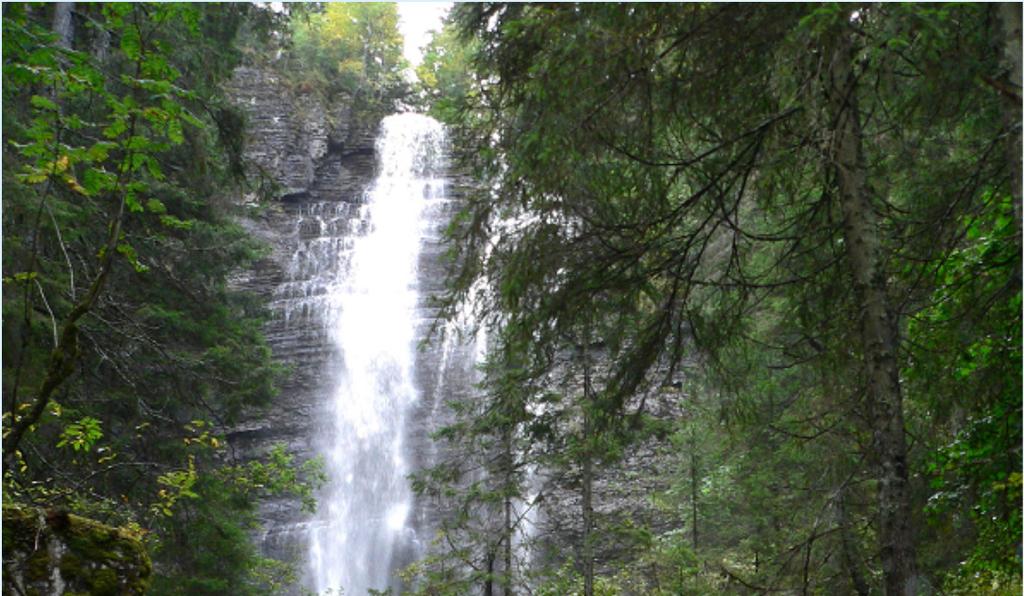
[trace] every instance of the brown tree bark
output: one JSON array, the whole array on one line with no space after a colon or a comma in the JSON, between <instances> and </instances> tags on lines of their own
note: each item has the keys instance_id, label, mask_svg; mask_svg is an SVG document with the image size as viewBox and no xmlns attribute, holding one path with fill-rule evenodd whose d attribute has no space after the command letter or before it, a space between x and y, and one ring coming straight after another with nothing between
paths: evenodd
<instances>
[{"instance_id":1,"label":"brown tree bark","mask_svg":"<svg viewBox=\"0 0 1024 596\"><path fill-rule=\"evenodd\" d=\"M1003 94L1005 124L1009 132L1009 141L1007 145L1007 158L1011 176L1011 190L1014 203L1014 215L1019 238L1021 233L1022 185L1022 71L1022 8L1021 3L1000 3L994 5L1002 33L1002 56L1001 65L1006 72L1005 82L1008 91Z\"/></svg>"},{"instance_id":2,"label":"brown tree bark","mask_svg":"<svg viewBox=\"0 0 1024 596\"><path fill-rule=\"evenodd\" d=\"M857 82L854 66L856 55L852 42L851 15L846 15L833 32L835 45L828 68L825 92L831 131L830 156L836 177L842 213L846 259L852 277L854 294L859 308L859 333L866 383L865 409L873 433L872 456L877 469L880 553L884 573L885 591L890 596L908 596L917 593L916 554L912 527L906 444L898 364L896 358L898 335L896 325L890 310L886 275L881 266L879 227L872 205L867 169L863 154L863 138L856 92Z\"/></svg>"}]
</instances>

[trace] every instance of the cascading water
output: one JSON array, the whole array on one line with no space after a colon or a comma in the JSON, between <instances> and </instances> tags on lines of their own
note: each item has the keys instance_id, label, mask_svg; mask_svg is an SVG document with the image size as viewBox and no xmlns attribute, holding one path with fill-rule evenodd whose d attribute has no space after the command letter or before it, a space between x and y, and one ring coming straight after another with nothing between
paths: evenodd
<instances>
[{"instance_id":1,"label":"cascading water","mask_svg":"<svg viewBox=\"0 0 1024 596\"><path fill-rule=\"evenodd\" d=\"M411 470L406 450L406 416L419 397L413 374L416 347L417 265L422 243L433 225L426 208L429 202L443 197L443 129L437 122L423 115L399 114L385 118L377 145L380 171L360 210L355 235L345 259L335 255L323 255L339 263L321 301L339 362L318 440L329 480L321 494L317 521L310 527L310 587L319 593L365 594L369 588L380 590L398 586L395 576L396 554L414 549L414 534L406 522L413 504L407 476Z\"/></svg>"}]
</instances>

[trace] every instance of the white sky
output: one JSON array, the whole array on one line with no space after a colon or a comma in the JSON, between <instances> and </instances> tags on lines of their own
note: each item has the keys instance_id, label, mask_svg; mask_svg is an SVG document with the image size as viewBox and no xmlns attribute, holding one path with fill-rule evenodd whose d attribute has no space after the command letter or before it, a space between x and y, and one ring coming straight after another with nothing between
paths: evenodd
<instances>
[{"instance_id":1,"label":"white sky","mask_svg":"<svg viewBox=\"0 0 1024 596\"><path fill-rule=\"evenodd\" d=\"M430 41L430 30L440 30L442 20L452 6L453 2L417 2L398 2L399 22L399 29L404 38L404 55L414 68L419 65L422 60L422 53L419 49Z\"/></svg>"}]
</instances>

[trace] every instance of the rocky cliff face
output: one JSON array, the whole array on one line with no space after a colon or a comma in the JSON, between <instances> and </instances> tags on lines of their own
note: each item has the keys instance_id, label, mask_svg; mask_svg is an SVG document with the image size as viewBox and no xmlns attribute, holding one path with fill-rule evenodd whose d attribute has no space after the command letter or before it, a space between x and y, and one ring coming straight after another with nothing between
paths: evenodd
<instances>
[{"instance_id":1,"label":"rocky cliff face","mask_svg":"<svg viewBox=\"0 0 1024 596\"><path fill-rule=\"evenodd\" d=\"M658 493L668 490L679 471L678 447L668 436L652 434L625 447L620 458L610 463L597 461L593 471L592 502L594 513L594 554L598 574L614 575L635 558L638 545L635 530L646 529L656 536L682 526L682 516L659 505L655 498ZM536 483L543 496L534 532L537 537L537 557L553 567L582 556L583 528L582 470L575 464L560 476L539 472ZM647 392L644 411L649 417L667 422L680 416L680 391L656 386ZM630 403L630 410L635 411L637 403Z\"/></svg>"},{"instance_id":2,"label":"rocky cliff face","mask_svg":"<svg viewBox=\"0 0 1024 596\"><path fill-rule=\"evenodd\" d=\"M346 97L333 98L329 103L313 93L291 88L281 75L268 68L244 66L237 69L227 87L227 92L247 115L246 156L259 167L263 174L280 186L279 197L282 202L289 203L316 201L351 201L353 196L359 196L372 175L374 164L374 143L379 121L360 121L353 116L353 99Z\"/></svg>"},{"instance_id":3,"label":"rocky cliff face","mask_svg":"<svg viewBox=\"0 0 1024 596\"><path fill-rule=\"evenodd\" d=\"M324 305L332 282L347 263L353 236L368 224L360 209L376 169L374 142L380 122L359 120L346 97L327 105L319 98L290 89L281 76L265 68L239 67L229 87L230 94L247 115L247 155L277 187L276 200L242 223L271 247L271 253L252 270L239 276L236 283L269 299L272 318L265 329L276 359L290 368L276 402L267 410L254 413L230 431L228 439L237 457L255 457L282 442L301 460L315 455L318 424L323 418L339 357L330 340ZM466 398L473 390L476 376L474 346L450 339L434 342L417 352L414 377L420 398L408 419L407 442L412 469L422 469L456 454L444 453L428 436L450 417L444 400ZM666 442L651 441L630 451L625 460L599 472L595 481L595 506L603 522L615 525L628 521L660 530L673 523L655 510L649 494L665 487L648 480L663 478ZM576 545L581 526L579 489L573 474L555 480L540 472L536 480L544 499L534 532L544 559L560 560ZM441 229L455 208L464 181L451 176L444 200L433 201L427 219L438 222L421 247L417 284L420 297L416 320L418 341L427 338L436 313L431 301L442 291L445 277ZM307 534L314 517L302 511L297 500L280 499L263 504L261 547L267 556L296 563L301 574L307 559ZM394 553L399 568L426 552L444 505L423 500L416 502L409 518L418 543L408 552ZM623 556L611 542L596 555L609 564Z\"/></svg>"},{"instance_id":4,"label":"rocky cliff face","mask_svg":"<svg viewBox=\"0 0 1024 596\"><path fill-rule=\"evenodd\" d=\"M323 420L339 358L330 339L325 305L332 282L346 266L354 236L368 225L361 207L376 170L375 142L379 121L361 121L345 97L329 105L312 96L291 91L280 76L265 68L243 67L236 71L228 91L248 118L246 154L278 188L276 200L242 223L272 250L254 269L237 277L236 284L268 298L272 317L265 330L276 360L290 368L276 401L268 410L255 412L229 432L228 439L237 457L255 457L282 442L301 460L315 455L318 424ZM472 388L473 363L469 345L440 341L416 353L414 378L420 397L408 420L407 449L414 470L431 464L436 454L428 436L444 414L443 397L462 394ZM428 232L420 253L417 284L420 298L416 314L416 340L427 338L435 313L431 300L444 288L441 230L455 205L454 190L448 196L431 202L427 219L438 223ZM297 500L281 499L265 503L261 513L264 530L260 543L266 556L296 563L301 574L307 558L307 533L314 517L301 511ZM409 517L420 546L428 542L436 516L430 503L417 503ZM423 551L418 545L409 552L396 553L395 562L402 567Z\"/></svg>"},{"instance_id":5,"label":"rocky cliff face","mask_svg":"<svg viewBox=\"0 0 1024 596\"><path fill-rule=\"evenodd\" d=\"M265 330L276 360L289 369L276 402L266 411L252 412L246 420L229 431L228 440L238 457L254 457L283 442L301 460L314 456L312 441L320 407L327 386L333 354L325 325L316 307L328 289L322 272L311 266L315 252L336 254L341 259L365 190L374 175L374 143L378 122L356 122L351 118L351 101L343 97L328 105L318 97L292 90L280 75L267 68L240 67L228 85L228 93L247 116L246 156L260 168L258 174L275 183L277 198L241 223L270 247L270 254L253 269L240 275L235 283L268 299L272 317ZM301 563L305 556L305 525L310 521L296 500L280 499L266 503L261 512L265 534L260 541L266 556Z\"/></svg>"}]
</instances>

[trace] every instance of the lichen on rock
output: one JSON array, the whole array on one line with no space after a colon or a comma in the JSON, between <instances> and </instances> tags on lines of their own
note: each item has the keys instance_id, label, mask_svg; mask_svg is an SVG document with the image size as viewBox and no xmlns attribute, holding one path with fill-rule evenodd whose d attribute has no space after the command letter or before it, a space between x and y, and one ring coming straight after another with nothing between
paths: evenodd
<instances>
[{"instance_id":1,"label":"lichen on rock","mask_svg":"<svg viewBox=\"0 0 1024 596\"><path fill-rule=\"evenodd\" d=\"M3 593L34 595L142 595L148 588L152 569L150 559L140 536L131 530L109 526L83 517L57 510L45 511L29 507L5 504L3 510Z\"/></svg>"}]
</instances>

